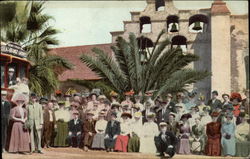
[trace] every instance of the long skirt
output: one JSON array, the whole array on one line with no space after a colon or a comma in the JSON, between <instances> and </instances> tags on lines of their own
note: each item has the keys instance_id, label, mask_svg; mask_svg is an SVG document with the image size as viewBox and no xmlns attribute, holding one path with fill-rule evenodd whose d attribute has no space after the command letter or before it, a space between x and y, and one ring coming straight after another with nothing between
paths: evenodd
<instances>
[{"instance_id":1,"label":"long skirt","mask_svg":"<svg viewBox=\"0 0 250 159\"><path fill-rule=\"evenodd\" d=\"M128 145L128 152L139 152L140 146L140 138L138 136L134 134L129 140Z\"/></svg>"},{"instance_id":2,"label":"long skirt","mask_svg":"<svg viewBox=\"0 0 250 159\"><path fill-rule=\"evenodd\" d=\"M236 145L236 156L239 157L248 157L250 154L250 141L240 141L238 142L237 140Z\"/></svg>"},{"instance_id":3,"label":"long skirt","mask_svg":"<svg viewBox=\"0 0 250 159\"><path fill-rule=\"evenodd\" d=\"M102 134L99 133L95 134L95 135L93 139L92 148L103 149L105 149L104 140L105 134Z\"/></svg>"},{"instance_id":4,"label":"long skirt","mask_svg":"<svg viewBox=\"0 0 250 159\"><path fill-rule=\"evenodd\" d=\"M205 154L209 156L220 156L221 152L221 150L220 137L218 137L212 138L208 137L207 142L205 149Z\"/></svg>"},{"instance_id":5,"label":"long skirt","mask_svg":"<svg viewBox=\"0 0 250 159\"><path fill-rule=\"evenodd\" d=\"M24 130L23 126L24 124L20 122L14 122L11 133L10 142L8 151L11 152L30 152L30 147L29 142L30 144L30 139L28 130Z\"/></svg>"},{"instance_id":6,"label":"long skirt","mask_svg":"<svg viewBox=\"0 0 250 159\"><path fill-rule=\"evenodd\" d=\"M157 150L156 151L156 147L154 141L154 136L150 136L148 137L142 137L140 140L140 151L138 152L144 153L148 153L155 154Z\"/></svg>"},{"instance_id":7,"label":"long skirt","mask_svg":"<svg viewBox=\"0 0 250 159\"><path fill-rule=\"evenodd\" d=\"M68 123L66 122L62 122L58 121L56 122L57 126L57 132L56 136L54 140L54 146L61 147L69 146L68 145L67 141L68 133Z\"/></svg>"},{"instance_id":8,"label":"long skirt","mask_svg":"<svg viewBox=\"0 0 250 159\"><path fill-rule=\"evenodd\" d=\"M236 150L235 146L236 148L235 138L233 137L230 138L232 139L227 139L223 137L222 136L221 143L222 147L222 151L223 155L227 156L226 155L234 156L235 154L235 148Z\"/></svg>"},{"instance_id":9,"label":"long skirt","mask_svg":"<svg viewBox=\"0 0 250 159\"><path fill-rule=\"evenodd\" d=\"M181 138L179 143L178 146L177 153L180 154L190 154L191 153L190 150L190 146L189 139L183 138Z\"/></svg>"},{"instance_id":10,"label":"long skirt","mask_svg":"<svg viewBox=\"0 0 250 159\"><path fill-rule=\"evenodd\" d=\"M114 150L122 152L127 152L127 149L129 137L127 136L119 135L116 140L115 146Z\"/></svg>"}]
</instances>

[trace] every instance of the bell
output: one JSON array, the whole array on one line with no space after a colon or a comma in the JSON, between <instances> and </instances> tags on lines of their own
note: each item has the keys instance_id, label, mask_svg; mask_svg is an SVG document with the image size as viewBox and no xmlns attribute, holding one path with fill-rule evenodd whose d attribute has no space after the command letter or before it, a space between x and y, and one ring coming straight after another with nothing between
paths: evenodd
<instances>
[{"instance_id":1,"label":"bell","mask_svg":"<svg viewBox=\"0 0 250 159\"><path fill-rule=\"evenodd\" d=\"M171 28L170 32L178 32L177 27L175 23L174 22Z\"/></svg>"},{"instance_id":2,"label":"bell","mask_svg":"<svg viewBox=\"0 0 250 159\"><path fill-rule=\"evenodd\" d=\"M199 21L198 21L196 22L195 23L195 24L193 28L192 29L197 31L202 29L202 28Z\"/></svg>"}]
</instances>

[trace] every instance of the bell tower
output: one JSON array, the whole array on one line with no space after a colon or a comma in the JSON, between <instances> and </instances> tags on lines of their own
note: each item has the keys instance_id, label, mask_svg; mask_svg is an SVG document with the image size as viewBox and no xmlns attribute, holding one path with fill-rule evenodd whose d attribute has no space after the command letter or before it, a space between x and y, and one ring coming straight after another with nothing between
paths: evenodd
<instances>
[{"instance_id":1,"label":"bell tower","mask_svg":"<svg viewBox=\"0 0 250 159\"><path fill-rule=\"evenodd\" d=\"M221 0L216 0L212 3L211 12L211 70L212 74L211 81L211 90L217 90L219 91L219 95L220 97L222 93L231 93L231 51L230 30L230 12L226 5L226 3Z\"/></svg>"}]
</instances>

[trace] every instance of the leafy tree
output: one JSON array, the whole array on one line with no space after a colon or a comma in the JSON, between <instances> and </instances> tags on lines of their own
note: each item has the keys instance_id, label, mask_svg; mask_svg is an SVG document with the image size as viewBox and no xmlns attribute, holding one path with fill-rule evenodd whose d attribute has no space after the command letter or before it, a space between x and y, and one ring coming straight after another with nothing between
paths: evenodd
<instances>
[{"instance_id":1,"label":"leafy tree","mask_svg":"<svg viewBox=\"0 0 250 159\"><path fill-rule=\"evenodd\" d=\"M137 39L133 33L130 33L128 41L118 36L116 46L111 46L114 56L110 56L103 51L97 48L93 48L94 56L83 54L80 58L85 64L101 77L118 92L121 94L126 91L133 89L137 93L141 92L143 93L150 90L156 90L155 96L170 92L174 93L180 91L184 91L186 86L203 79L211 74L207 71L199 71L187 68L185 67L192 62L197 61L199 57L193 54L183 54L182 49L170 47L172 43L167 39L163 39L160 43L160 39L165 32L163 29L157 39L152 51L146 50L139 47ZM142 55L146 53L148 56L145 61L141 61Z\"/></svg>"},{"instance_id":2,"label":"leafy tree","mask_svg":"<svg viewBox=\"0 0 250 159\"><path fill-rule=\"evenodd\" d=\"M58 40L53 36L60 32L51 26L49 25L49 21L53 20L53 17L43 13L44 2L34 1L28 1L23 5L19 4L25 2L18 2L12 3L16 6L21 6L23 7L16 8L10 5L11 13L15 13L15 16L11 18L6 19L4 24L5 24L1 30L1 40L7 42L15 42L19 44L26 50L28 54L27 59L31 61L30 76L30 80L29 85L31 90L41 95L49 94L53 92L58 86L57 74L54 70L54 67L63 67L68 69L72 69L72 65L66 60L58 56L48 54L49 48L58 44ZM13 2L3 2L7 4ZM1 8L3 3L0 3Z\"/></svg>"}]
</instances>

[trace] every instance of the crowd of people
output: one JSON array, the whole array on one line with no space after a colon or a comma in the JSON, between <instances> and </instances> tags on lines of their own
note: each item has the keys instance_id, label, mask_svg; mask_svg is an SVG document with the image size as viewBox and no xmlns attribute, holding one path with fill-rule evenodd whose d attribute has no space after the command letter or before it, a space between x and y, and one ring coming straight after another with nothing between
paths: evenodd
<instances>
[{"instance_id":1,"label":"crowd of people","mask_svg":"<svg viewBox=\"0 0 250 159\"><path fill-rule=\"evenodd\" d=\"M1 112L2 124L2 151L12 153L43 153L41 149L46 149L52 147L78 147L85 151L92 150L97 150L111 152L136 152L157 154L161 156L170 157L176 154L192 154L214 156L240 156L244 157L249 156L250 151L249 104L249 90L244 91L246 97L244 100L239 93L223 94L222 97L223 101L219 100L217 91L213 91L211 99L206 102L205 96L199 95L195 92L188 93L187 95L181 92L174 95L168 93L158 97L153 101L154 91L148 91L144 93L135 94L132 90L124 93L125 100L120 102L117 93L113 91L109 93L110 100L97 89L93 89L90 93L76 93L72 95L60 94L49 99L45 97L39 97L34 93L27 94L19 92L14 94L11 101L6 100L6 91L1 90L2 98Z\"/></svg>"}]
</instances>

